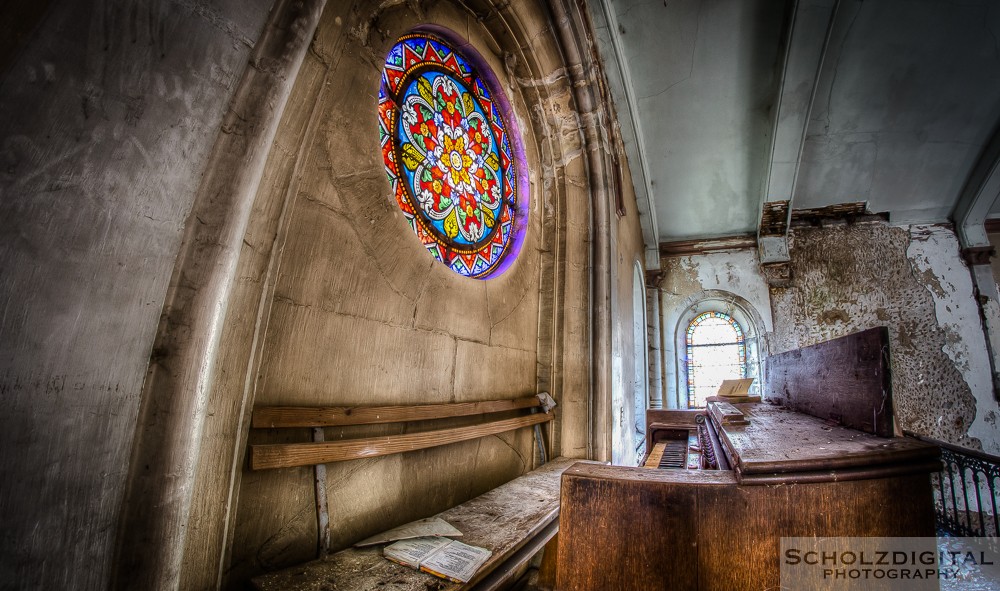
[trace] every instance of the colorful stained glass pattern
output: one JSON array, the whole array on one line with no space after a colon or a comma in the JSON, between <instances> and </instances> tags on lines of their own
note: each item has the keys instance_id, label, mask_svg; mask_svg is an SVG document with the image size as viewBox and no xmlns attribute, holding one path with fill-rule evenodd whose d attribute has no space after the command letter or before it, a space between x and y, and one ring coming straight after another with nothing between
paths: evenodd
<instances>
[{"instance_id":1,"label":"colorful stained glass pattern","mask_svg":"<svg viewBox=\"0 0 1000 591\"><path fill-rule=\"evenodd\" d=\"M510 250L517 199L515 163L506 124L490 91L469 62L440 40L423 34L402 37L386 57L379 95L379 130L384 164L399 207L418 238L434 257L465 277L484 278L494 273Z\"/></svg>"},{"instance_id":2,"label":"colorful stained glass pattern","mask_svg":"<svg viewBox=\"0 0 1000 591\"><path fill-rule=\"evenodd\" d=\"M715 395L723 380L747 377L747 351L742 327L730 316L721 312L704 312L695 317L688 326L686 337L688 392L688 407L704 407L708 396Z\"/></svg>"}]
</instances>

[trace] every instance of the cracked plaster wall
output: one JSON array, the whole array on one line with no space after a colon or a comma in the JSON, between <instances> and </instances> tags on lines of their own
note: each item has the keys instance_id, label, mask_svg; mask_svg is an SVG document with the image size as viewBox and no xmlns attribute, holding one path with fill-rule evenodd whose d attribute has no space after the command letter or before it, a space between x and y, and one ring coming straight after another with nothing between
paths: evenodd
<instances>
[{"instance_id":1,"label":"cracked plaster wall","mask_svg":"<svg viewBox=\"0 0 1000 591\"><path fill-rule=\"evenodd\" d=\"M986 344L969 270L960 257L957 239L951 229L941 226L892 227L880 224L794 229L791 240L793 284L790 288L770 288L760 274L754 251L714 253L664 259L665 278L661 284L665 404L678 390L674 337L679 316L703 291L716 289L732 292L746 299L762 315L769 352L774 355L880 325L889 326L896 416L901 428L996 454L1000 451L997 402L993 398Z\"/></svg>"},{"instance_id":2,"label":"cracked plaster wall","mask_svg":"<svg viewBox=\"0 0 1000 591\"><path fill-rule=\"evenodd\" d=\"M490 2L378 5L365 1L328 7L291 98L258 200L267 200L265 193L292 195L278 231L281 251L272 295L264 324L253 404L366 405L471 401L521 396L548 389L559 403L556 420L548 430L553 455L585 457L589 438L590 197L580 124L565 68L545 11L530 1L494 7ZM491 66L511 100L526 147L531 205L526 240L516 263L502 276L483 281L460 277L433 260L413 235L393 200L380 156L375 105L382 60L396 38L421 22L443 26L467 38ZM333 549L402 523L429 516L494 487L536 466L531 430L524 430L412 453L327 465ZM314 558L317 537L311 467L241 473L225 586L236 589L254 574ZM641 233L633 214L615 245L627 265L642 253ZM512 33L503 27L515 20L523 29ZM224 438L224 422L208 428ZM278 435L250 433L251 442ZM621 280L631 291L631 267ZM351 432L328 430L328 440Z\"/></svg>"},{"instance_id":3,"label":"cracked plaster wall","mask_svg":"<svg viewBox=\"0 0 1000 591\"><path fill-rule=\"evenodd\" d=\"M771 289L775 327L771 342L771 353L779 353L884 324L889 328L894 400L897 422L901 428L960 445L981 449L994 454L1000 453L1000 434L997 429L997 404L993 399L985 340L968 268L960 258L957 239L950 228L939 226L888 227L882 223L793 230L791 241L792 287Z\"/></svg>"},{"instance_id":4,"label":"cracked plaster wall","mask_svg":"<svg viewBox=\"0 0 1000 591\"><path fill-rule=\"evenodd\" d=\"M42 2L29 18L16 1L0 9L5 38L0 57L0 207L0 387L3 423L0 433L0 504L5 525L0 544L0 587L32 589L99 589L107 587L143 379L183 228L227 106L265 20L270 2L127 2Z\"/></svg>"}]
</instances>

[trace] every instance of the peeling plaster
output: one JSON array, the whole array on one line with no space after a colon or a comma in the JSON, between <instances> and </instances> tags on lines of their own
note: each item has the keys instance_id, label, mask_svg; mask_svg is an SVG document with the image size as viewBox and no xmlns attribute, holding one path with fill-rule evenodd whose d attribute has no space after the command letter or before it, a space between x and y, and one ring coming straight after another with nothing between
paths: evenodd
<instances>
[{"instance_id":1,"label":"peeling plaster","mask_svg":"<svg viewBox=\"0 0 1000 591\"><path fill-rule=\"evenodd\" d=\"M990 364L979 311L975 298L972 281L969 270L959 257L960 247L956 236L951 230L938 226L911 226L910 231L910 243L906 253L916 278L931 295L934 301L936 322L945 334L945 344L942 349L955 365L975 398L978 411L968 433L982 442L985 451L996 454L1000 451L1000 437L995 420L989 422L988 417L998 405L993 398Z\"/></svg>"},{"instance_id":2,"label":"peeling plaster","mask_svg":"<svg viewBox=\"0 0 1000 591\"><path fill-rule=\"evenodd\" d=\"M696 280L701 290L722 290L731 292L745 299L753 305L762 318L767 332L772 332L773 326L770 305L770 297L766 280L760 272L758 255L753 249L729 252L713 252L702 255L683 257L680 261L681 267L696 274Z\"/></svg>"},{"instance_id":3,"label":"peeling plaster","mask_svg":"<svg viewBox=\"0 0 1000 591\"><path fill-rule=\"evenodd\" d=\"M894 402L897 424L904 429L966 447L996 449L998 433L978 418L996 407L980 384L989 384L987 372L984 380L980 355L984 355L985 343L971 289L971 277L961 261L953 232L943 227L917 226L910 228L866 224L819 228L798 228L791 233L792 287L771 289L775 329L770 342L772 354L802 347L876 326L889 327Z\"/></svg>"}]
</instances>

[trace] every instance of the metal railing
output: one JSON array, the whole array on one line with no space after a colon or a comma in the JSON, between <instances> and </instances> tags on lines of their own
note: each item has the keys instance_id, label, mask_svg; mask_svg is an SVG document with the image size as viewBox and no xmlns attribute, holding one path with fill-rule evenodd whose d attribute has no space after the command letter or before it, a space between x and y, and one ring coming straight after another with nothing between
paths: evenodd
<instances>
[{"instance_id":1,"label":"metal railing","mask_svg":"<svg viewBox=\"0 0 1000 591\"><path fill-rule=\"evenodd\" d=\"M973 537L1000 536L1000 522L997 518L998 498L1000 491L1000 457L908 433L924 441L938 445L941 449L942 471L931 475L934 488L936 518L938 530L951 535Z\"/></svg>"}]
</instances>

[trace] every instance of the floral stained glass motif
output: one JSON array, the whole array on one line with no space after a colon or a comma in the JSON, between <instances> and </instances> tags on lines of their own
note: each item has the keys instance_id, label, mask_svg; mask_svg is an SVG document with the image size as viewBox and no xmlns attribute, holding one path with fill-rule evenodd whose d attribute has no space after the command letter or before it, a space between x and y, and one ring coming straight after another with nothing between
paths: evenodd
<instances>
[{"instance_id":1,"label":"floral stained glass motif","mask_svg":"<svg viewBox=\"0 0 1000 591\"><path fill-rule=\"evenodd\" d=\"M723 380L745 378L748 372L747 363L747 350L743 331L739 324L730 316L721 312L704 312L695 317L688 326L686 337L688 392L688 407L704 407L708 396L715 395Z\"/></svg>"},{"instance_id":2,"label":"floral stained glass motif","mask_svg":"<svg viewBox=\"0 0 1000 591\"><path fill-rule=\"evenodd\" d=\"M468 61L439 39L424 34L403 36L390 51L385 62L379 96L379 130L384 164L398 205L415 234L433 256L463 276L483 278L498 272L511 249L517 200L516 170L508 129L490 90Z\"/></svg>"}]
</instances>

